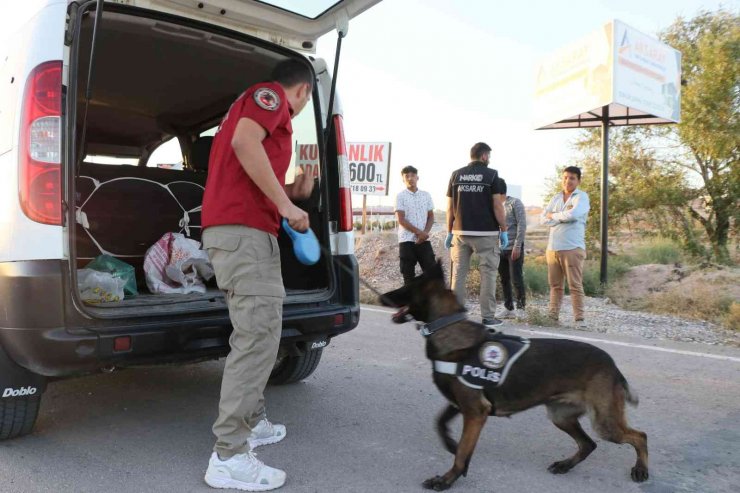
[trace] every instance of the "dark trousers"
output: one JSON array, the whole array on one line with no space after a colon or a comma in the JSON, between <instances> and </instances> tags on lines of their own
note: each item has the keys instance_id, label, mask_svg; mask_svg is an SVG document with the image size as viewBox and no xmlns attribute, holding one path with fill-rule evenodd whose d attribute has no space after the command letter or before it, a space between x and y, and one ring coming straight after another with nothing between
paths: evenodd
<instances>
[{"instance_id":1,"label":"dark trousers","mask_svg":"<svg viewBox=\"0 0 740 493\"><path fill-rule=\"evenodd\" d=\"M522 247L522 253L516 261L511 259L512 250L508 250L502 251L498 269L501 281L504 298L504 305L506 309L513 310L515 305L512 293L512 283L516 294L516 309L525 309L525 287L523 277L524 248Z\"/></svg>"},{"instance_id":2,"label":"dark trousers","mask_svg":"<svg viewBox=\"0 0 740 493\"><path fill-rule=\"evenodd\" d=\"M421 266L422 271L426 272L435 265L435 260L434 253L430 242L426 241L420 244L409 241L409 242L399 242L400 268L404 280L404 284L408 284L415 276L415 268L417 263Z\"/></svg>"}]
</instances>

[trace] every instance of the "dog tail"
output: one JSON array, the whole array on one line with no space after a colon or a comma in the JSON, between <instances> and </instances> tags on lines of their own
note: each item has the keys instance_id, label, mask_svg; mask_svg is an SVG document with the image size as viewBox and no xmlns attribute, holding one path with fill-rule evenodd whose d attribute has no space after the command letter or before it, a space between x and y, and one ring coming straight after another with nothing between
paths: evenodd
<instances>
[{"instance_id":1,"label":"dog tail","mask_svg":"<svg viewBox=\"0 0 740 493\"><path fill-rule=\"evenodd\" d=\"M619 375L620 383L624 388L626 401L630 404L635 407L639 404L639 398L636 392L631 389L625 377L619 371Z\"/></svg>"}]
</instances>

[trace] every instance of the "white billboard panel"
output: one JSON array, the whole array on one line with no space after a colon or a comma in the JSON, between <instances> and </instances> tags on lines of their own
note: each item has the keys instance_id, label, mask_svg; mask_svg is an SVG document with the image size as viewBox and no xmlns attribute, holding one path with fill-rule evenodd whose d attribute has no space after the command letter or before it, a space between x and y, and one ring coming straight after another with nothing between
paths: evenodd
<instances>
[{"instance_id":1,"label":"white billboard panel","mask_svg":"<svg viewBox=\"0 0 740 493\"><path fill-rule=\"evenodd\" d=\"M681 58L680 52L663 43L632 28L620 21L614 21L615 36L614 51L615 64L614 69L614 102L632 108L675 122L680 122Z\"/></svg>"},{"instance_id":2,"label":"white billboard panel","mask_svg":"<svg viewBox=\"0 0 740 493\"><path fill-rule=\"evenodd\" d=\"M605 25L584 38L557 51L542 62L537 71L534 114L536 128L562 128L600 126L604 107L608 107L610 122L616 125L678 122L680 117L680 52L616 20Z\"/></svg>"},{"instance_id":3,"label":"white billboard panel","mask_svg":"<svg viewBox=\"0 0 740 493\"><path fill-rule=\"evenodd\" d=\"M577 41L557 51L541 64L537 71L535 95L535 121L538 127L609 104L612 100L612 72L613 68L612 57L612 24L610 23L602 28Z\"/></svg>"}]
</instances>

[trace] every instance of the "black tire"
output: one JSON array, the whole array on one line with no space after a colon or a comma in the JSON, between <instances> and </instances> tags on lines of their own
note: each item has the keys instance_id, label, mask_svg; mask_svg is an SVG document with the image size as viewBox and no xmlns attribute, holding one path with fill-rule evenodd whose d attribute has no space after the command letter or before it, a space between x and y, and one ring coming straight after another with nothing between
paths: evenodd
<instances>
[{"instance_id":1,"label":"black tire","mask_svg":"<svg viewBox=\"0 0 740 493\"><path fill-rule=\"evenodd\" d=\"M10 439L29 434L32 430L38 415L41 400L40 396L8 398L0 399L0 440Z\"/></svg>"},{"instance_id":2,"label":"black tire","mask_svg":"<svg viewBox=\"0 0 740 493\"><path fill-rule=\"evenodd\" d=\"M322 355L323 348L309 351L296 356L290 355L285 355L277 364L273 370L268 383L277 385L293 383L297 382L306 378L312 374L318 366Z\"/></svg>"}]
</instances>

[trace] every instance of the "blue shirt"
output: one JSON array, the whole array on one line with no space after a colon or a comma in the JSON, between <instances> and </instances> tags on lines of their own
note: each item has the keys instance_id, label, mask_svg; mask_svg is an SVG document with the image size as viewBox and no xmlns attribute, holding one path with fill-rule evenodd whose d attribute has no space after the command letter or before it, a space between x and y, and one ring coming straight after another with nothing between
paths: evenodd
<instances>
[{"instance_id":1,"label":"blue shirt","mask_svg":"<svg viewBox=\"0 0 740 493\"><path fill-rule=\"evenodd\" d=\"M585 227L590 205L587 193L577 188L565 202L562 191L554 196L541 215L541 224L550 227L549 238L547 249L552 251L571 250L578 248L585 249ZM545 217L549 213L553 213L552 220Z\"/></svg>"}]
</instances>

